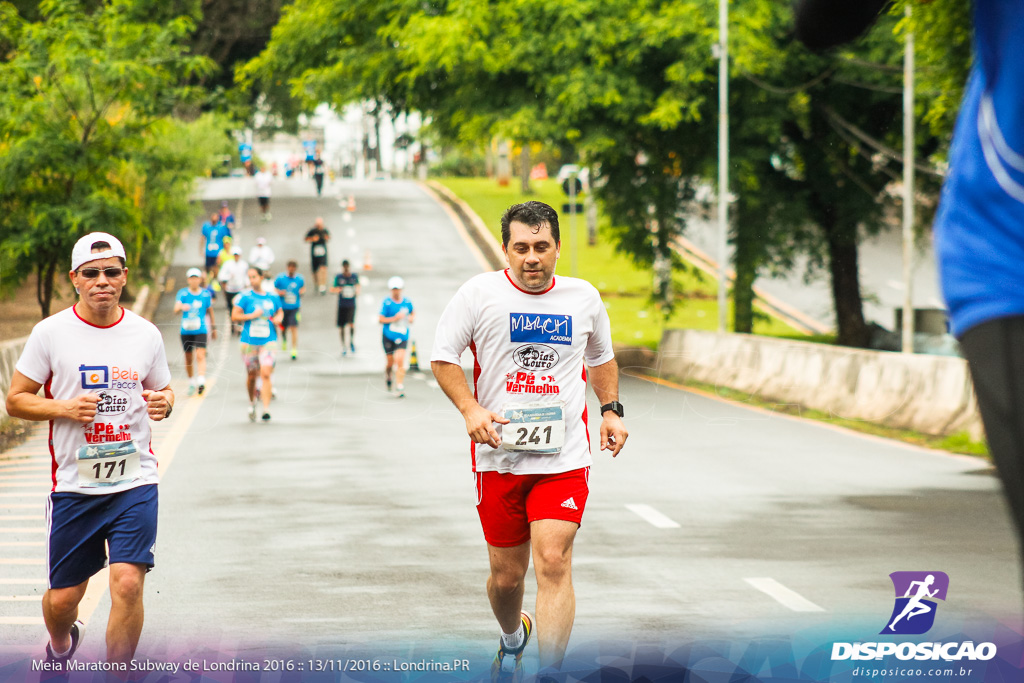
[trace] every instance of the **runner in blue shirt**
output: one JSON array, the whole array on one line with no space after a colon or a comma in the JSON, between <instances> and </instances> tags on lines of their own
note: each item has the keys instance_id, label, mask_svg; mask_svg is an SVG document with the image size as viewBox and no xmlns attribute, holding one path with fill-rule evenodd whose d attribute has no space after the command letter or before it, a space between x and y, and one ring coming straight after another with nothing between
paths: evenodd
<instances>
[{"instance_id":1,"label":"runner in blue shirt","mask_svg":"<svg viewBox=\"0 0 1024 683\"><path fill-rule=\"evenodd\" d=\"M182 314L180 333L184 354L186 371L189 379L188 396L197 392L196 379L198 382L198 394L202 395L205 389L206 351L208 336L216 340L216 329L212 304L212 296L209 289L202 287L202 272L197 268L192 268L187 271L188 286L178 291L173 312ZM193 378L193 353L195 357L195 367L198 378ZM206 326L209 317L209 327Z\"/></svg>"},{"instance_id":2,"label":"runner in blue shirt","mask_svg":"<svg viewBox=\"0 0 1024 683\"><path fill-rule=\"evenodd\" d=\"M304 278L297 273L297 261L289 260L286 265L287 271L278 275L274 281L274 287L283 303L282 335L281 342L282 351L287 348L288 331L291 330L291 360L297 360L297 335L300 316L301 296L305 294L305 287Z\"/></svg>"},{"instance_id":3,"label":"runner in blue shirt","mask_svg":"<svg viewBox=\"0 0 1024 683\"><path fill-rule=\"evenodd\" d=\"M388 284L391 294L382 304L378 320L383 326L383 336L382 341L386 356L386 382L389 392L392 387L393 367L394 369L395 389L399 397L404 397L405 354L410 334L409 326L414 320L415 315L412 303L401 294L405 284L402 278L396 276L389 279Z\"/></svg>"},{"instance_id":4,"label":"runner in blue shirt","mask_svg":"<svg viewBox=\"0 0 1024 683\"><path fill-rule=\"evenodd\" d=\"M230 228L223 223L219 212L212 212L208 221L203 224L201 249L205 259L205 268L208 282L217 283L218 257L224 246L224 238L232 235ZM214 289L217 290L217 285L213 284Z\"/></svg>"},{"instance_id":5,"label":"runner in blue shirt","mask_svg":"<svg viewBox=\"0 0 1024 683\"><path fill-rule=\"evenodd\" d=\"M275 363L274 343L277 339L276 326L280 324L283 317L283 303L277 295L265 293L261 290L263 275L258 268L250 267L247 272L250 288L237 297L232 313L232 321L244 323L241 336L243 361L247 372L247 389L250 402L249 419L255 422L257 413L257 400L256 387L257 377L262 381L259 396L263 405L262 421L267 422L271 419L269 407L273 392L271 379Z\"/></svg>"}]
</instances>

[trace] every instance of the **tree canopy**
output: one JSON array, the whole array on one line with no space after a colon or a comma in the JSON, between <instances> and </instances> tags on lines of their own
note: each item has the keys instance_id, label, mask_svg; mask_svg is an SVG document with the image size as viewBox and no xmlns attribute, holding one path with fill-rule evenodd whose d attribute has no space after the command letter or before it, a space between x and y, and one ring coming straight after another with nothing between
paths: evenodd
<instances>
[{"instance_id":1,"label":"tree canopy","mask_svg":"<svg viewBox=\"0 0 1024 683\"><path fill-rule=\"evenodd\" d=\"M188 16L156 24L137 20L129 0L114 0L95 10L75 0L48 0L39 4L39 21L26 20L8 3L0 3L0 40L6 57L0 64L0 176L0 284L7 290L23 281L30 272L38 274L38 299L44 317L49 314L55 276L65 265L75 240L87 232L103 229L120 237L129 251L129 263L144 278L151 275L160 258L162 244L190 221L188 198L195 178L205 170L212 156L225 151L228 139L221 124L212 115L190 123L173 118L173 110L191 97L186 82L213 69L209 60L188 55L187 38L195 25Z\"/></svg>"}]
</instances>

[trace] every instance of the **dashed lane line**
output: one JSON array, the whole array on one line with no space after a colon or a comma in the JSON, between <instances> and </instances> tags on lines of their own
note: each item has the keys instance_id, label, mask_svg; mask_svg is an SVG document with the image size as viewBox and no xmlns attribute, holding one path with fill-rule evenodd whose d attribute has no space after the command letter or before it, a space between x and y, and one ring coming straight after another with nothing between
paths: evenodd
<instances>
[{"instance_id":1,"label":"dashed lane line","mask_svg":"<svg viewBox=\"0 0 1024 683\"><path fill-rule=\"evenodd\" d=\"M644 504L627 504L625 507L655 527L663 529L680 528L680 525L651 506Z\"/></svg>"},{"instance_id":2,"label":"dashed lane line","mask_svg":"<svg viewBox=\"0 0 1024 683\"><path fill-rule=\"evenodd\" d=\"M745 582L776 600L784 606L795 612L825 612L823 608L805 598L772 578L765 577L761 578L744 578Z\"/></svg>"}]
</instances>

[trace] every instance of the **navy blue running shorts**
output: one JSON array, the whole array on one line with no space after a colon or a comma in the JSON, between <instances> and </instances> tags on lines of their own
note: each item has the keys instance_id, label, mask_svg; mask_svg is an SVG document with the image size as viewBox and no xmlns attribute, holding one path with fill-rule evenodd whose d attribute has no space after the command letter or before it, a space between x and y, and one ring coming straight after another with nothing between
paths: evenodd
<instances>
[{"instance_id":1,"label":"navy blue running shorts","mask_svg":"<svg viewBox=\"0 0 1024 683\"><path fill-rule=\"evenodd\" d=\"M386 355L393 355L396 350L402 349L406 349L408 345L408 338L397 341L390 339L386 336L382 336L382 343Z\"/></svg>"},{"instance_id":2,"label":"navy blue running shorts","mask_svg":"<svg viewBox=\"0 0 1024 683\"><path fill-rule=\"evenodd\" d=\"M49 589L78 586L107 565L106 544L110 547L109 563L129 563L146 565L148 572L155 564L154 552L157 532L158 502L157 484L148 484L117 493L102 495L88 495L69 492L55 492L50 494L47 504L48 546L47 550Z\"/></svg>"}]
</instances>

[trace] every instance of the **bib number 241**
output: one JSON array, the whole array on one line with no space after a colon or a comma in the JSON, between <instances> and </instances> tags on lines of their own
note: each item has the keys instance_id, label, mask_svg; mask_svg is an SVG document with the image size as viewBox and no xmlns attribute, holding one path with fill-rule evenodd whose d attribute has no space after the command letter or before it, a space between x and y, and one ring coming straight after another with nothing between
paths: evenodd
<instances>
[{"instance_id":1,"label":"bib number 241","mask_svg":"<svg viewBox=\"0 0 1024 683\"><path fill-rule=\"evenodd\" d=\"M507 406L503 412L504 417L510 420L509 424L502 425L502 444L505 451L524 452L553 455L560 453L564 443L565 427L563 406L559 404L551 405L515 407Z\"/></svg>"}]
</instances>

